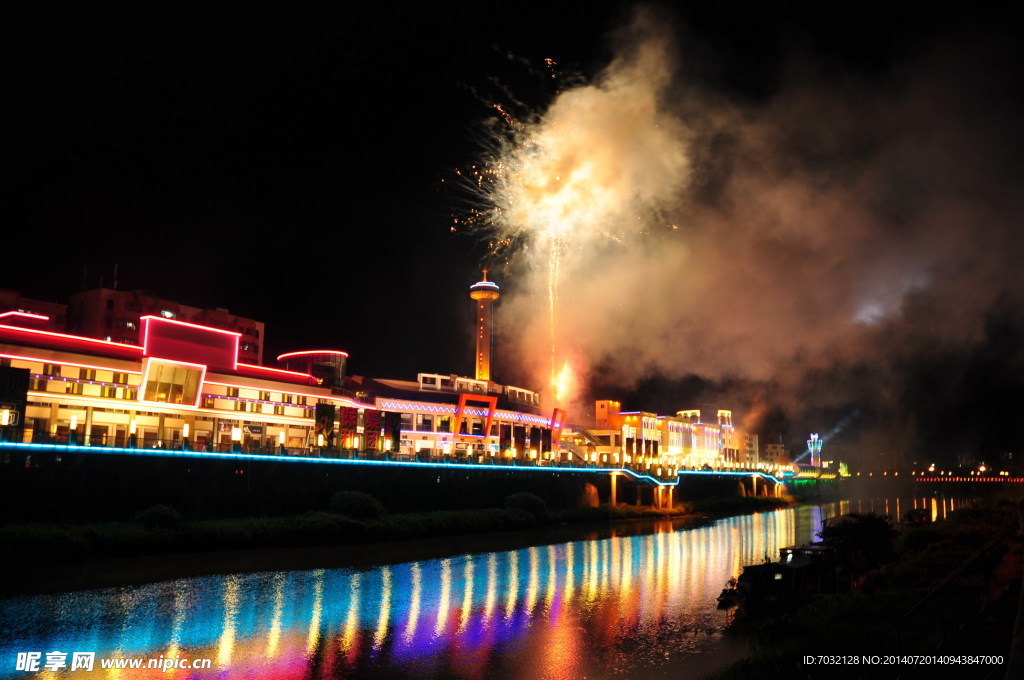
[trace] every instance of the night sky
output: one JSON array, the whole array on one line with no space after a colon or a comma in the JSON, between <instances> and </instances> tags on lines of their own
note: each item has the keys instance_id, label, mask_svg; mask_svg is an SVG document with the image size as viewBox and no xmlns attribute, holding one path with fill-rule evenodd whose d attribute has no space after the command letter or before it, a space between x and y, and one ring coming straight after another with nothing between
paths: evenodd
<instances>
[{"instance_id":1,"label":"night sky","mask_svg":"<svg viewBox=\"0 0 1024 680\"><path fill-rule=\"evenodd\" d=\"M630 3L424 3L416 7L347 5L327 13L215 14L172 11L134 15L22 16L8 26L5 89L8 115L5 172L9 197L0 285L37 298L62 301L83 287L112 286L117 264L119 289L140 289L196 306L222 307L266 322L266 358L285 351L328 346L350 351L350 373L411 379L417 371L471 373L472 313L467 291L489 259L480 236L450 230L468 199L452 181L454 171L479 161L495 102L520 115L542 112L559 90L594 78L615 54L610 35L630 19ZM931 4L846 4L780 10L767 3L681 3L666 14L678 44L681 86L753 119L769 110L773 121L787 118L779 103L838 92L868 93L864 116L875 131L860 147L829 143L846 137L802 135L803 129L831 124L823 108L794 107L787 151L799 166L826 175L915 135L914 125L879 125L881 102L915 86L915 77L938 83L935 90L966 94L951 106L921 113L923 120L956 119L957 150L935 161L952 175L985 167L985 179L962 206L987 206L999 216L990 236L979 214L976 248L1001 251L985 303L970 308L978 329L969 342L940 332L932 337L919 319L944 314L949 298L907 295L889 321L872 328L875 351L838 352L834 361L806 361L784 379L758 372L702 375L699 367L646 368L630 380L594 377L596 396L621 398L628 406L670 413L698 401L758 410L761 434L794 442L848 422L838 441L871 454L900 448L910 456L996 455L1020 444L1013 424L1024 401L1024 292L999 278L1006 260L1021 248L1016 193L1021 177L1021 29L1004 9L978 5L936 13ZM735 201L724 189L743 142L718 133L693 143L696 169L687 195L706 209ZM929 201L929 177L912 173L879 207L897 232L910 194ZM800 278L799 261L760 251L780 279ZM553 79L543 59L555 59L560 76ZM985 268L982 258L949 266ZM899 244L913 253L913 238Z\"/></svg>"}]
</instances>

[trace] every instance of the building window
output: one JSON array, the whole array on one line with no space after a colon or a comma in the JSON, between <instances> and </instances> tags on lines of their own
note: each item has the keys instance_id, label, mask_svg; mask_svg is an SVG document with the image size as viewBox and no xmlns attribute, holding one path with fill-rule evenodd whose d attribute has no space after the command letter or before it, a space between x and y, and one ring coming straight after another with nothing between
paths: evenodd
<instances>
[{"instance_id":1,"label":"building window","mask_svg":"<svg viewBox=\"0 0 1024 680\"><path fill-rule=\"evenodd\" d=\"M164 403L193 405L197 403L203 376L203 369L179 364L161 362L150 359L146 365L145 382L142 388L144 401Z\"/></svg>"}]
</instances>

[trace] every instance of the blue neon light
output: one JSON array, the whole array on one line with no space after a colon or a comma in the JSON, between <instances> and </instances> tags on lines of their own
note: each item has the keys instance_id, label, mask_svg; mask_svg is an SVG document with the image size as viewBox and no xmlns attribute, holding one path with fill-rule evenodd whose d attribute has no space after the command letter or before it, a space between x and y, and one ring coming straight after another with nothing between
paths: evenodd
<instances>
[{"instance_id":1,"label":"blue neon light","mask_svg":"<svg viewBox=\"0 0 1024 680\"><path fill-rule=\"evenodd\" d=\"M118 447L94 447L78 445L0 442L0 448L28 449L85 453L206 459L215 459L245 461L269 461L349 465L390 466L443 469L503 470L524 472L573 472L591 474L625 473L638 480L661 486L678 486L680 475L700 475L757 476L779 483L779 479L770 474L758 471L740 472L714 471L678 471L675 481L662 481L648 474L642 474L628 468L607 467L603 468L589 468L525 465L430 462L323 458L307 456L262 455L237 453L177 451L164 449L142 449Z\"/></svg>"}]
</instances>

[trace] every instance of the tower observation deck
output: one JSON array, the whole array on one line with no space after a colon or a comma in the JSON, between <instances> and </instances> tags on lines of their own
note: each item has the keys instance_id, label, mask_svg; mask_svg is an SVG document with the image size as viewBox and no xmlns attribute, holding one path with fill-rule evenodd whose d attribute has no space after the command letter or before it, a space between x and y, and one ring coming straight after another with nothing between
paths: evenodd
<instances>
[{"instance_id":1,"label":"tower observation deck","mask_svg":"<svg viewBox=\"0 0 1024 680\"><path fill-rule=\"evenodd\" d=\"M500 297L500 290L497 284L487 280L487 270L483 269L483 280L476 283L470 287L470 297L477 302L476 317L476 358L475 362L476 370L475 376L477 380L490 380L490 372L492 337L492 303Z\"/></svg>"}]
</instances>

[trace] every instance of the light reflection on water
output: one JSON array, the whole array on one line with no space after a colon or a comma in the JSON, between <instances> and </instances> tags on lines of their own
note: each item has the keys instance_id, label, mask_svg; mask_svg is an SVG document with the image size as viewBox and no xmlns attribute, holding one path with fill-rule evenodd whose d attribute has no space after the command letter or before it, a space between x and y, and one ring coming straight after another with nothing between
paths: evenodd
<instances>
[{"instance_id":1,"label":"light reflection on water","mask_svg":"<svg viewBox=\"0 0 1024 680\"><path fill-rule=\"evenodd\" d=\"M16 598L0 602L0 677L32 677L14 670L17 652L94 651L98 657L212 658L212 670L129 671L109 676L108 671L42 672L39 678L338 678L363 677L554 678L650 677L654 673L683 679L706 673L708 659L742 652L740 645L723 638L724 614L716 610L716 598L726 581L748 564L778 556L779 548L815 539L824 519L849 512L873 512L900 517L912 508L924 508L938 519L957 507L955 500L930 499L847 502L727 518L699 528L674 530L671 522L656 523L656 532L385 566L366 570L340 569L228 575L185 579L144 586Z\"/></svg>"}]
</instances>

